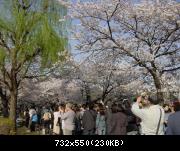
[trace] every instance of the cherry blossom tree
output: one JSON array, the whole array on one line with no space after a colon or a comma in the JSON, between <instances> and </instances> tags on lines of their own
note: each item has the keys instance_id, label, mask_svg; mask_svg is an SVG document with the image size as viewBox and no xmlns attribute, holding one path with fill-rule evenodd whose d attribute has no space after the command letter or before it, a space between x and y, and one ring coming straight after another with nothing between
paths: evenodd
<instances>
[{"instance_id":1,"label":"cherry blossom tree","mask_svg":"<svg viewBox=\"0 0 180 151\"><path fill-rule=\"evenodd\" d=\"M141 1L138 3L128 0L99 0L95 2L85 2L77 3L72 12L74 18L78 19L80 23L77 26L74 32L75 39L78 40L77 49L81 51L95 55L102 55L103 53L107 53L117 59L121 58L121 62L125 61L132 65L137 70L144 70L143 74L146 74L151 77L153 84L156 89L157 96L160 102L163 100L162 83L162 76L168 72L175 73L179 73L180 65L180 50L179 46L180 36L180 7L179 3L170 0L165 2L161 1Z\"/></svg>"},{"instance_id":2,"label":"cherry blossom tree","mask_svg":"<svg viewBox=\"0 0 180 151\"><path fill-rule=\"evenodd\" d=\"M82 96L84 100L89 101L97 100L101 100L104 102L106 102L108 98L116 93L117 95L121 94L122 89L124 89L125 94L128 94L130 91L130 89L127 89L128 84L134 80L140 80L139 77L140 72L138 71L133 70L131 66L127 64L122 64L120 65L116 63L114 65L111 60L107 61L105 58L105 60L96 58L96 59L91 60L87 60L83 62L79 63L75 62L72 63L67 70L71 71L65 73L69 73L63 76L64 79L65 77L71 81L72 80L78 81L76 82L79 83L79 87L81 87L82 92ZM132 93L130 94L135 94L137 89L137 88L133 91L131 88ZM138 81L136 85L137 86L138 85Z\"/></svg>"}]
</instances>

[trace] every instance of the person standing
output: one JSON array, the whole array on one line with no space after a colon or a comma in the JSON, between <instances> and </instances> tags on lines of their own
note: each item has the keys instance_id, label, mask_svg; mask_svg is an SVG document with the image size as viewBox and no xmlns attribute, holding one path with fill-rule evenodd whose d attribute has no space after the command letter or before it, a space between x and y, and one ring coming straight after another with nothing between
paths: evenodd
<instances>
[{"instance_id":1,"label":"person standing","mask_svg":"<svg viewBox=\"0 0 180 151\"><path fill-rule=\"evenodd\" d=\"M59 108L60 114L60 120L59 118L60 126L60 135L64 135L63 132L65 128L64 119L63 121L61 117L64 115L65 111L65 104L61 103L63 104L60 104Z\"/></svg>"},{"instance_id":2,"label":"person standing","mask_svg":"<svg viewBox=\"0 0 180 151\"><path fill-rule=\"evenodd\" d=\"M112 125L108 127L110 128L109 130L109 134L107 135L126 135L127 133L126 126L127 128L128 121L127 117L124 112L123 107L122 108L121 104L115 103L113 103L111 108L112 112L111 119L109 121L111 122L108 124Z\"/></svg>"},{"instance_id":3,"label":"person standing","mask_svg":"<svg viewBox=\"0 0 180 151\"><path fill-rule=\"evenodd\" d=\"M109 135L110 134L111 126L112 110L111 109L112 104L110 104L110 102L109 104L110 100L107 105L106 108L105 112L106 126L106 135ZM112 99L111 101L112 102Z\"/></svg>"},{"instance_id":4,"label":"person standing","mask_svg":"<svg viewBox=\"0 0 180 151\"><path fill-rule=\"evenodd\" d=\"M93 103L90 103L89 106L89 110L86 110L83 115L82 120L83 131L83 135L93 135L95 134L96 122L96 117L97 115L95 110L94 112L94 107Z\"/></svg>"},{"instance_id":5,"label":"person standing","mask_svg":"<svg viewBox=\"0 0 180 151\"><path fill-rule=\"evenodd\" d=\"M83 115L86 110L86 104L82 104L80 108L80 112L81 120L82 120Z\"/></svg>"},{"instance_id":6,"label":"person standing","mask_svg":"<svg viewBox=\"0 0 180 151\"><path fill-rule=\"evenodd\" d=\"M141 119L141 124L140 122L141 128L141 135L164 135L164 124L165 114L163 109L159 104L158 106L158 102L157 98L147 96L145 97L141 96L137 99L136 103L133 104L131 109L133 113L134 114Z\"/></svg>"},{"instance_id":7,"label":"person standing","mask_svg":"<svg viewBox=\"0 0 180 151\"><path fill-rule=\"evenodd\" d=\"M75 128L74 135L81 135L82 131L81 130L81 120L80 107L76 104L75 104L73 109L75 113L76 117L75 118Z\"/></svg>"},{"instance_id":8,"label":"person standing","mask_svg":"<svg viewBox=\"0 0 180 151\"><path fill-rule=\"evenodd\" d=\"M99 108L98 106L99 110L96 118L96 134L99 135L105 135L106 133L106 127L105 114L105 110L103 105L101 104L99 104Z\"/></svg>"},{"instance_id":9,"label":"person standing","mask_svg":"<svg viewBox=\"0 0 180 151\"><path fill-rule=\"evenodd\" d=\"M82 104L80 108L80 117L81 131L81 135L83 132L82 119L83 116L85 111L86 111L86 104Z\"/></svg>"},{"instance_id":10,"label":"person standing","mask_svg":"<svg viewBox=\"0 0 180 151\"><path fill-rule=\"evenodd\" d=\"M66 105L65 112L61 117L62 120L64 120L64 124L65 128L64 127L63 134L66 135L72 135L74 130L75 130L75 116L76 116L74 111L72 109L73 105L71 103L67 103Z\"/></svg>"},{"instance_id":11,"label":"person standing","mask_svg":"<svg viewBox=\"0 0 180 151\"><path fill-rule=\"evenodd\" d=\"M27 107L24 113L25 121L25 127L28 128L30 119L30 115L29 114L28 109Z\"/></svg>"},{"instance_id":12,"label":"person standing","mask_svg":"<svg viewBox=\"0 0 180 151\"><path fill-rule=\"evenodd\" d=\"M43 119L44 128L45 130L45 134L50 134L50 130L51 118L51 114L49 110L47 109L44 114L42 119Z\"/></svg>"},{"instance_id":13,"label":"person standing","mask_svg":"<svg viewBox=\"0 0 180 151\"><path fill-rule=\"evenodd\" d=\"M60 133L60 113L58 105L56 108L55 106L55 112L53 113L54 115L54 121L53 128L53 132L55 135L59 135Z\"/></svg>"},{"instance_id":14,"label":"person standing","mask_svg":"<svg viewBox=\"0 0 180 151\"><path fill-rule=\"evenodd\" d=\"M166 133L168 119L169 117L172 113L169 105L168 104L164 104L163 107L163 108L165 112L165 116L164 127Z\"/></svg>"},{"instance_id":15,"label":"person standing","mask_svg":"<svg viewBox=\"0 0 180 151\"><path fill-rule=\"evenodd\" d=\"M169 116L168 120L167 125L166 135L180 135L180 102L175 102L174 105L174 109L175 113L173 113Z\"/></svg>"},{"instance_id":16,"label":"person standing","mask_svg":"<svg viewBox=\"0 0 180 151\"><path fill-rule=\"evenodd\" d=\"M128 121L127 131L127 135L138 135L139 133L138 123L137 120L138 120L136 116L132 113L131 108L131 103L127 100L125 99L122 105L123 105L124 110L126 115L127 115Z\"/></svg>"},{"instance_id":17,"label":"person standing","mask_svg":"<svg viewBox=\"0 0 180 151\"><path fill-rule=\"evenodd\" d=\"M35 131L35 126L33 121L32 123L33 115L37 114L36 113L35 107L33 104L30 108L29 113L29 127L30 131Z\"/></svg>"},{"instance_id":18,"label":"person standing","mask_svg":"<svg viewBox=\"0 0 180 151\"><path fill-rule=\"evenodd\" d=\"M38 122L38 118L37 113L34 113L31 118L31 124L30 128L31 132L35 131L36 130L36 126Z\"/></svg>"}]
</instances>

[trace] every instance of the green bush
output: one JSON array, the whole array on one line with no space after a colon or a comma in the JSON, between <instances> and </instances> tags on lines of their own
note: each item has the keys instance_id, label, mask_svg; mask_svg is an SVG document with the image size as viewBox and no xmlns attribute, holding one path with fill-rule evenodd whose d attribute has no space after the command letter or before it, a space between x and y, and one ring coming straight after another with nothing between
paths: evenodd
<instances>
[{"instance_id":1,"label":"green bush","mask_svg":"<svg viewBox=\"0 0 180 151\"><path fill-rule=\"evenodd\" d=\"M14 135L15 133L13 131L13 122L8 118L4 118L0 117L0 135Z\"/></svg>"}]
</instances>

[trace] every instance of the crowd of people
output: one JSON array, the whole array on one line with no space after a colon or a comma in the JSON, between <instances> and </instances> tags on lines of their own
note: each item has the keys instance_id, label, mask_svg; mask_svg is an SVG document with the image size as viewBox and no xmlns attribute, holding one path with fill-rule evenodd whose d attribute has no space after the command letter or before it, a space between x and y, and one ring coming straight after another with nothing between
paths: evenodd
<instances>
[{"instance_id":1,"label":"crowd of people","mask_svg":"<svg viewBox=\"0 0 180 151\"><path fill-rule=\"evenodd\" d=\"M118 102L113 102L109 105L105 105L102 103L88 103L79 105L74 103L65 103L57 104L53 109L48 107L44 107L40 110L37 110L35 106L33 106L29 109L24 112L25 126L30 129L30 132L40 130L42 134L65 135L180 135L180 103L178 100L171 105L168 104L160 105L157 99L153 97L145 96L138 96L132 104L127 100L122 101Z\"/></svg>"}]
</instances>

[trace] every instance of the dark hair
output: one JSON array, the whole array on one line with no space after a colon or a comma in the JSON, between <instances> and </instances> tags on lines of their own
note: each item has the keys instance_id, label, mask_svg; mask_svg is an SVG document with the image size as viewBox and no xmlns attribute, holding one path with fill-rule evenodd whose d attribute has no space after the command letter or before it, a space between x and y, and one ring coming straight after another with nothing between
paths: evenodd
<instances>
[{"instance_id":1,"label":"dark hair","mask_svg":"<svg viewBox=\"0 0 180 151\"><path fill-rule=\"evenodd\" d=\"M94 103L93 108L99 108L99 103Z\"/></svg>"},{"instance_id":2,"label":"dark hair","mask_svg":"<svg viewBox=\"0 0 180 151\"><path fill-rule=\"evenodd\" d=\"M131 108L131 104L128 100L124 100L123 103L123 104L125 108L126 109L127 109Z\"/></svg>"},{"instance_id":3,"label":"dark hair","mask_svg":"<svg viewBox=\"0 0 180 151\"><path fill-rule=\"evenodd\" d=\"M94 108L94 104L93 103L89 103L88 107L89 105L89 110L93 110Z\"/></svg>"},{"instance_id":4,"label":"dark hair","mask_svg":"<svg viewBox=\"0 0 180 151\"><path fill-rule=\"evenodd\" d=\"M55 106L54 109L55 112L58 112L59 110L59 106Z\"/></svg>"},{"instance_id":5,"label":"dark hair","mask_svg":"<svg viewBox=\"0 0 180 151\"><path fill-rule=\"evenodd\" d=\"M164 112L167 113L171 112L170 105L168 104L163 104L163 108L166 108L164 107L168 106L168 110Z\"/></svg>"},{"instance_id":6,"label":"dark hair","mask_svg":"<svg viewBox=\"0 0 180 151\"><path fill-rule=\"evenodd\" d=\"M87 108L86 104L82 104L81 107L85 109Z\"/></svg>"},{"instance_id":7,"label":"dark hair","mask_svg":"<svg viewBox=\"0 0 180 151\"><path fill-rule=\"evenodd\" d=\"M136 102L137 101L137 97L134 97L133 100L133 102Z\"/></svg>"},{"instance_id":8,"label":"dark hair","mask_svg":"<svg viewBox=\"0 0 180 151\"><path fill-rule=\"evenodd\" d=\"M60 104L59 107L64 110L65 110L65 104Z\"/></svg>"},{"instance_id":9,"label":"dark hair","mask_svg":"<svg viewBox=\"0 0 180 151\"><path fill-rule=\"evenodd\" d=\"M25 110L26 112L29 111L28 107L26 107Z\"/></svg>"},{"instance_id":10,"label":"dark hair","mask_svg":"<svg viewBox=\"0 0 180 151\"><path fill-rule=\"evenodd\" d=\"M173 103L174 109L175 112L180 111L180 102L177 101Z\"/></svg>"},{"instance_id":11,"label":"dark hair","mask_svg":"<svg viewBox=\"0 0 180 151\"><path fill-rule=\"evenodd\" d=\"M35 109L35 105L31 105L30 108L31 109Z\"/></svg>"},{"instance_id":12,"label":"dark hair","mask_svg":"<svg viewBox=\"0 0 180 151\"><path fill-rule=\"evenodd\" d=\"M99 107L99 111L100 115L105 115L105 109L103 105L101 104L99 104L98 107Z\"/></svg>"},{"instance_id":13,"label":"dark hair","mask_svg":"<svg viewBox=\"0 0 180 151\"><path fill-rule=\"evenodd\" d=\"M74 112L79 112L80 110L79 106L76 104L74 104L72 110L74 110Z\"/></svg>"},{"instance_id":14,"label":"dark hair","mask_svg":"<svg viewBox=\"0 0 180 151\"><path fill-rule=\"evenodd\" d=\"M151 104L155 105L159 104L159 102L156 96L150 96L149 98L148 96L148 100Z\"/></svg>"},{"instance_id":15,"label":"dark hair","mask_svg":"<svg viewBox=\"0 0 180 151\"><path fill-rule=\"evenodd\" d=\"M165 108L167 105L169 108L169 105L167 104L163 104L163 108Z\"/></svg>"},{"instance_id":16,"label":"dark hair","mask_svg":"<svg viewBox=\"0 0 180 151\"><path fill-rule=\"evenodd\" d=\"M123 112L124 112L124 110L121 104L119 103L113 103L111 107L112 111L112 113Z\"/></svg>"}]
</instances>

